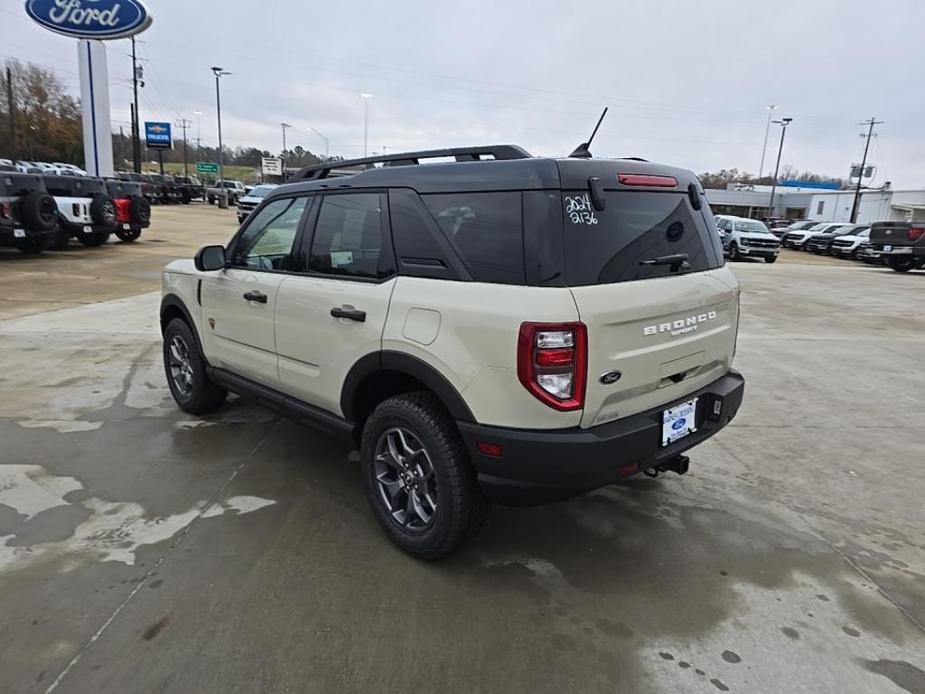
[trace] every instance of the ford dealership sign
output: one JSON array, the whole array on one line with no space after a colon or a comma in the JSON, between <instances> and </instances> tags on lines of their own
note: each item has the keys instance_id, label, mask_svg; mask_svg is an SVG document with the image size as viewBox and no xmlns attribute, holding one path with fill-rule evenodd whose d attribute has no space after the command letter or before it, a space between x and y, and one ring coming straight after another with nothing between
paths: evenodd
<instances>
[{"instance_id":1,"label":"ford dealership sign","mask_svg":"<svg viewBox=\"0 0 925 694\"><path fill-rule=\"evenodd\" d=\"M86 39L112 39L125 38L144 31L152 23L152 17L140 0L26 0L26 12L31 18L47 29L70 37Z\"/></svg>"}]
</instances>

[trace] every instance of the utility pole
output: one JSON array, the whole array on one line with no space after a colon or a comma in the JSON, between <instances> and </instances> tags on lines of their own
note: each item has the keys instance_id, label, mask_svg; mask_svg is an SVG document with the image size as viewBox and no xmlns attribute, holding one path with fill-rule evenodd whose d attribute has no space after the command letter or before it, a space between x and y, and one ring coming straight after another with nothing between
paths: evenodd
<instances>
[{"instance_id":1,"label":"utility pole","mask_svg":"<svg viewBox=\"0 0 925 694\"><path fill-rule=\"evenodd\" d=\"M869 121L862 122L861 125L869 125L868 129L862 161L858 174L858 180L855 192L850 219L851 223L856 223L859 207L863 175L866 164L870 143L875 125L882 124L884 121L876 121L873 116ZM861 134L862 138L865 135Z\"/></svg>"},{"instance_id":2,"label":"utility pole","mask_svg":"<svg viewBox=\"0 0 925 694\"><path fill-rule=\"evenodd\" d=\"M136 41L134 36L131 37L132 51L133 93L134 100L132 113L133 165L133 169L135 173L141 173L141 151L139 117L138 97L139 79L139 68L137 64L136 45Z\"/></svg>"},{"instance_id":3,"label":"utility pole","mask_svg":"<svg viewBox=\"0 0 925 694\"><path fill-rule=\"evenodd\" d=\"M219 179L221 186L218 199L219 207L223 209L228 208L228 192L224 185L223 168L223 150L221 120L220 81L221 76L232 74L219 67L212 67L211 69L215 77L217 113L218 139Z\"/></svg>"},{"instance_id":4,"label":"utility pole","mask_svg":"<svg viewBox=\"0 0 925 694\"><path fill-rule=\"evenodd\" d=\"M183 151L184 175L188 177L188 159L187 136L187 128L192 125L192 121L182 117L175 125L181 128L183 133Z\"/></svg>"},{"instance_id":5,"label":"utility pole","mask_svg":"<svg viewBox=\"0 0 925 694\"><path fill-rule=\"evenodd\" d=\"M195 111L197 126L197 135L196 139L197 145L197 162L202 161L201 152L201 118L202 112L198 110Z\"/></svg>"},{"instance_id":6,"label":"utility pole","mask_svg":"<svg viewBox=\"0 0 925 694\"><path fill-rule=\"evenodd\" d=\"M17 159L16 153L15 130L15 109L13 97L12 76L11 66L7 65L6 69L7 91L7 95L9 118L10 150L10 159L15 162Z\"/></svg>"},{"instance_id":7,"label":"utility pole","mask_svg":"<svg viewBox=\"0 0 925 694\"><path fill-rule=\"evenodd\" d=\"M769 218L773 216L774 201L782 151L786 130L793 118L783 118L780 120L774 120L773 122L782 126L779 148L772 185L768 210L766 216Z\"/></svg>"},{"instance_id":8,"label":"utility pole","mask_svg":"<svg viewBox=\"0 0 925 694\"><path fill-rule=\"evenodd\" d=\"M123 126L119 125L119 146L118 150L119 154L119 167L120 171L124 164L125 159L124 144L124 135Z\"/></svg>"},{"instance_id":9,"label":"utility pole","mask_svg":"<svg viewBox=\"0 0 925 694\"><path fill-rule=\"evenodd\" d=\"M281 160L282 182L286 183L286 153L287 149L286 142L286 130L292 126L285 122L281 122L280 124L282 132L282 151Z\"/></svg>"}]
</instances>

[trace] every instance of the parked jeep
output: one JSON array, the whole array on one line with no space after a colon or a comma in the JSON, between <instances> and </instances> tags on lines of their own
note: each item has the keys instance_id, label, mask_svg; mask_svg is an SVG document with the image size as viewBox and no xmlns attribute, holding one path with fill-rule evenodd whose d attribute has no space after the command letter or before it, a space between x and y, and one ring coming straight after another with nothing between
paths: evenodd
<instances>
[{"instance_id":1,"label":"parked jeep","mask_svg":"<svg viewBox=\"0 0 925 694\"><path fill-rule=\"evenodd\" d=\"M925 267L925 222L876 222L871 225L870 240L871 244L881 250L888 266L896 272L906 272L913 269Z\"/></svg>"},{"instance_id":2,"label":"parked jeep","mask_svg":"<svg viewBox=\"0 0 925 694\"><path fill-rule=\"evenodd\" d=\"M247 193L245 186L242 182L227 180L223 181L219 180L213 185L208 187L206 191L207 199L209 204L214 204L219 198L223 189L227 191L229 205L234 206L240 198L244 197Z\"/></svg>"},{"instance_id":3,"label":"parked jeep","mask_svg":"<svg viewBox=\"0 0 925 694\"><path fill-rule=\"evenodd\" d=\"M115 234L121 241L130 242L137 240L141 234L142 230L150 226L151 212L150 202L144 197L141 183L114 179L106 180L107 193L114 200L116 207L116 225Z\"/></svg>"},{"instance_id":4,"label":"parked jeep","mask_svg":"<svg viewBox=\"0 0 925 694\"><path fill-rule=\"evenodd\" d=\"M53 247L60 250L68 245L69 238L74 237L84 246L95 247L104 244L116 227L116 204L108 193L106 184L102 179L90 177L45 175L44 179L48 193L54 197L59 217L59 229Z\"/></svg>"},{"instance_id":5,"label":"parked jeep","mask_svg":"<svg viewBox=\"0 0 925 694\"><path fill-rule=\"evenodd\" d=\"M267 195L225 247L207 245L191 260L172 261L164 270L160 317L166 378L178 407L195 415L218 409L229 391L254 397L285 415L342 435L359 447L363 480L373 514L389 538L410 554L427 559L446 556L483 526L490 501L519 505L543 503L575 496L639 473L687 472L685 451L717 433L735 417L744 392L744 380L732 367L738 322L740 287L727 266L703 190L692 172L637 160L532 157L518 146L504 145L395 154L306 168ZM423 163L438 157L456 159L449 163ZM350 177L329 178L348 168Z\"/></svg>"},{"instance_id":6,"label":"parked jeep","mask_svg":"<svg viewBox=\"0 0 925 694\"><path fill-rule=\"evenodd\" d=\"M20 173L16 170L0 172L0 245L11 246L24 253L41 253L55 237L58 229L58 219L55 201L47 192L42 175Z\"/></svg>"}]
</instances>

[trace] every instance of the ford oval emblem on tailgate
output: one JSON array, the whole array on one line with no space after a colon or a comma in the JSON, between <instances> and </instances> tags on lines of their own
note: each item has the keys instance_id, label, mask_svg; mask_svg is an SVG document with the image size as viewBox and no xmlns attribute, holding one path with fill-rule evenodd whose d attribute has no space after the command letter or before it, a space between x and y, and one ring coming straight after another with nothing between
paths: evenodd
<instances>
[{"instance_id":1,"label":"ford oval emblem on tailgate","mask_svg":"<svg viewBox=\"0 0 925 694\"><path fill-rule=\"evenodd\" d=\"M600 382L605 385L609 385L617 382L622 377L622 373L617 370L607 372L600 376Z\"/></svg>"}]
</instances>

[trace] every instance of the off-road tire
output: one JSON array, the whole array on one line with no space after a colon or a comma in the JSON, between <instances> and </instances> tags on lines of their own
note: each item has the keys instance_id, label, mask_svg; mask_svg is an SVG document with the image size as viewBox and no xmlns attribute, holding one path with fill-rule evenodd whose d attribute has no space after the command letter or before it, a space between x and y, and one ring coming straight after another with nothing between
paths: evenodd
<instances>
[{"instance_id":1,"label":"off-road tire","mask_svg":"<svg viewBox=\"0 0 925 694\"><path fill-rule=\"evenodd\" d=\"M207 374L205 361L199 349L198 343L188 323L183 318L173 318L164 330L163 341L163 356L166 378L172 395L179 408L188 413L196 415L208 413L217 410L223 403L227 395L227 390L211 381ZM179 338L186 347L191 372L192 386L188 393L184 393L176 382L171 371L171 345L174 338Z\"/></svg>"},{"instance_id":2,"label":"off-road tire","mask_svg":"<svg viewBox=\"0 0 925 694\"><path fill-rule=\"evenodd\" d=\"M105 231L103 232L96 232L88 234L81 233L76 236L78 240L84 247L98 247L104 245L109 239L111 232Z\"/></svg>"},{"instance_id":3,"label":"off-road tire","mask_svg":"<svg viewBox=\"0 0 925 694\"><path fill-rule=\"evenodd\" d=\"M32 255L36 255L42 253L48 246L50 237L46 236L37 236L39 237L15 238L13 242L14 247L23 254Z\"/></svg>"},{"instance_id":4,"label":"off-road tire","mask_svg":"<svg viewBox=\"0 0 925 694\"><path fill-rule=\"evenodd\" d=\"M119 240L125 242L133 242L139 238L142 232L140 228L136 227L132 227L129 229L117 229L115 233Z\"/></svg>"},{"instance_id":5,"label":"off-road tire","mask_svg":"<svg viewBox=\"0 0 925 694\"><path fill-rule=\"evenodd\" d=\"M53 250L64 250L68 248L70 241L71 234L68 230L61 226L57 232L51 237L47 248Z\"/></svg>"},{"instance_id":6,"label":"off-road tire","mask_svg":"<svg viewBox=\"0 0 925 694\"><path fill-rule=\"evenodd\" d=\"M92 198L89 211L91 218L95 225L110 227L116 223L117 208L113 199L107 196L101 195L97 195Z\"/></svg>"},{"instance_id":7,"label":"off-road tire","mask_svg":"<svg viewBox=\"0 0 925 694\"><path fill-rule=\"evenodd\" d=\"M478 488L475 472L464 444L452 419L438 399L429 392L419 391L394 396L379 404L364 424L361 445L361 467L368 501L375 517L387 535L400 548L418 559L435 560L448 556L483 529L491 505ZM437 502L433 522L421 530L404 528L393 518L380 493L374 465L377 444L384 433L395 426L410 430L426 449L434 470Z\"/></svg>"},{"instance_id":8,"label":"off-road tire","mask_svg":"<svg viewBox=\"0 0 925 694\"><path fill-rule=\"evenodd\" d=\"M149 201L142 197L137 197L132 199L129 209L130 219L134 222L143 224L149 222L151 217L151 205Z\"/></svg>"},{"instance_id":9,"label":"off-road tire","mask_svg":"<svg viewBox=\"0 0 925 694\"><path fill-rule=\"evenodd\" d=\"M53 197L40 191L32 191L23 197L20 203L21 216L26 227L35 231L50 231L54 229L58 222L57 206Z\"/></svg>"}]
</instances>

